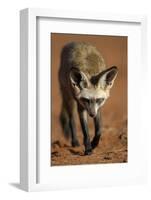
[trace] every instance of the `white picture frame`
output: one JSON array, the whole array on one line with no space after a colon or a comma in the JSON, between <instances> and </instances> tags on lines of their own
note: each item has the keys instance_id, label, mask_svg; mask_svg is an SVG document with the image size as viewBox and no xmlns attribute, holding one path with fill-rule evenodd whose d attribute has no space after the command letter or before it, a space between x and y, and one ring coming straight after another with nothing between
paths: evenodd
<instances>
[{"instance_id":1,"label":"white picture frame","mask_svg":"<svg viewBox=\"0 0 151 200\"><path fill-rule=\"evenodd\" d=\"M40 153L38 142L39 142L37 133L38 131L38 100L38 89L39 85L37 75L37 64L38 60L37 55L37 18L45 18L48 20L55 19L75 21L77 20L84 22L86 21L97 22L98 26L100 22L118 24L127 24L127 26L132 26L136 24L140 27L140 46L141 50L140 59L140 66L138 74L139 76L144 73L141 84L142 88L145 81L145 75L144 70L147 65L146 61L147 41L147 37L146 16L137 15L139 16L131 15L126 16L122 15L108 14L93 13L66 11L57 11L46 9L35 9L25 9L20 11L20 182L21 188L27 191L33 191L57 189L79 187L92 187L114 185L123 185L141 183L146 182L147 175L146 165L145 148L141 154L143 157L142 162L138 167L138 173L136 174L131 171L130 174L120 178L120 176L116 181L112 176L112 170L104 173L104 178L102 175L102 182L97 180L97 176L92 177L89 174L87 178L96 180L94 184L87 181L82 181L79 176L79 182L73 183L72 180L69 182L59 178L59 172L55 173L56 179L60 184L55 183L41 182L37 178L41 172L40 165L38 157ZM62 168L61 172L65 174L66 178L72 174L69 168L76 170L71 166ZM99 165L95 166L83 166L81 170L86 170L88 172L91 170L98 170ZM138 140L139 145L145 145L145 133L143 133ZM113 170L122 174L122 170L120 173L120 168L116 168L116 165L113 166L109 165L104 168L113 168ZM144 123L142 123L141 131L143 129ZM136 90L140 87L139 83ZM135 148L139 148L137 144ZM43 174L43 176L47 176L47 174ZM105 176L107 177L105 182Z\"/></svg>"}]
</instances>

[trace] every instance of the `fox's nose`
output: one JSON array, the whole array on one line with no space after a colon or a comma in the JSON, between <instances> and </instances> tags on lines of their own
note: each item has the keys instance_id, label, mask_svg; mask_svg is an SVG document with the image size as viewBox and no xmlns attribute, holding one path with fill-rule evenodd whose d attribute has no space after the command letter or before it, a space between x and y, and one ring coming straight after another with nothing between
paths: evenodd
<instances>
[{"instance_id":1,"label":"fox's nose","mask_svg":"<svg viewBox=\"0 0 151 200\"><path fill-rule=\"evenodd\" d=\"M88 112L91 118L92 116L94 118L97 114L97 110L95 105L90 105L90 107L88 111Z\"/></svg>"},{"instance_id":2,"label":"fox's nose","mask_svg":"<svg viewBox=\"0 0 151 200\"><path fill-rule=\"evenodd\" d=\"M89 115L94 118L96 115L95 113L90 113Z\"/></svg>"}]
</instances>

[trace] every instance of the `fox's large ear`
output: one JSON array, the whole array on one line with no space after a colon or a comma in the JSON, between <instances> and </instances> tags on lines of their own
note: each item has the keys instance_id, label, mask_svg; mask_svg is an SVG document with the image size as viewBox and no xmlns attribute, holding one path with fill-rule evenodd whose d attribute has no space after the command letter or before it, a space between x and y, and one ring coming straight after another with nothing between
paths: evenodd
<instances>
[{"instance_id":1,"label":"fox's large ear","mask_svg":"<svg viewBox=\"0 0 151 200\"><path fill-rule=\"evenodd\" d=\"M75 90L80 90L84 88L87 88L89 84L89 81L87 77L83 72L76 68L72 68L69 75L70 79L71 85Z\"/></svg>"},{"instance_id":2,"label":"fox's large ear","mask_svg":"<svg viewBox=\"0 0 151 200\"><path fill-rule=\"evenodd\" d=\"M92 82L95 82L95 84L99 84L102 88L107 89L105 88L110 89L113 85L115 79L116 79L118 71L118 68L115 66L111 66L113 67L106 69L108 70L105 70L96 76L94 77L92 77Z\"/></svg>"}]
</instances>

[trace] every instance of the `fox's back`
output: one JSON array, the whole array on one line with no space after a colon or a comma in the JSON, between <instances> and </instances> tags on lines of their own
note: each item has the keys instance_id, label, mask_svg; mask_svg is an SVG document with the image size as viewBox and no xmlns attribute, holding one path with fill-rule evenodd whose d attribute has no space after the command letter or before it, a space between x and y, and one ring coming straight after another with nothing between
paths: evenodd
<instances>
[{"instance_id":1,"label":"fox's back","mask_svg":"<svg viewBox=\"0 0 151 200\"><path fill-rule=\"evenodd\" d=\"M95 47L87 43L81 42L74 42L66 44L62 50L61 57L60 74L63 78L67 78L67 77L69 74L70 69L73 67L79 68L79 70L84 72L88 77L89 78L97 74L105 69L105 62L102 56Z\"/></svg>"}]
</instances>

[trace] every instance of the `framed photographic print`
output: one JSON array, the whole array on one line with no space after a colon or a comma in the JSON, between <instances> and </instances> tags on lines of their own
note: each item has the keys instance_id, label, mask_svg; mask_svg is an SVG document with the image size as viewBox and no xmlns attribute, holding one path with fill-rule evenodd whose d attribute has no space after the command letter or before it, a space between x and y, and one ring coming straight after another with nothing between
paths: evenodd
<instances>
[{"instance_id":1,"label":"framed photographic print","mask_svg":"<svg viewBox=\"0 0 151 200\"><path fill-rule=\"evenodd\" d=\"M94 13L76 13L71 11L65 12L56 11L44 9L25 9L20 12L20 42L21 46L20 61L21 66L20 71L20 135L20 181L22 189L29 191L47 190L56 189L90 187L96 187L114 185L124 185L142 183L146 182L147 172L146 173L145 138L144 125L141 115L142 92L144 87L146 63L146 16L132 16L114 15Z\"/></svg>"}]
</instances>

